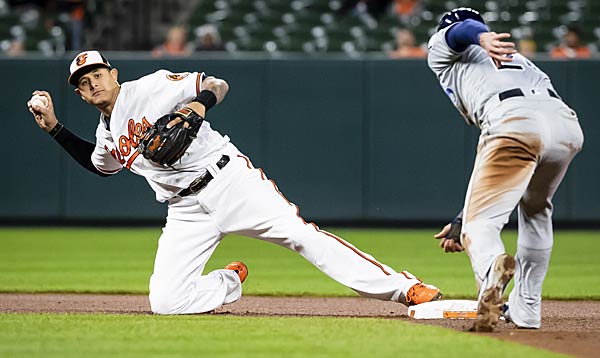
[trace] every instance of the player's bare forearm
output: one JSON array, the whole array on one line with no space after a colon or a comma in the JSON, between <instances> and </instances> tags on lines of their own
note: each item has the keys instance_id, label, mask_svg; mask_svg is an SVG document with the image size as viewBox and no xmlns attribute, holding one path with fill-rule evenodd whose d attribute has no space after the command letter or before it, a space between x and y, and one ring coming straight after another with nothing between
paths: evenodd
<instances>
[{"instance_id":1,"label":"player's bare forearm","mask_svg":"<svg viewBox=\"0 0 600 358\"><path fill-rule=\"evenodd\" d=\"M202 91L199 96L198 96L187 106L203 118L206 116L206 112L214 105L219 103L223 100L229 89L227 82L221 79L216 78L212 76L209 76L204 79L202 83Z\"/></svg>"},{"instance_id":2,"label":"player's bare forearm","mask_svg":"<svg viewBox=\"0 0 600 358\"><path fill-rule=\"evenodd\" d=\"M511 62L512 58L509 56L517 52L515 49L515 43L507 41L501 41L504 39L510 38L511 35L508 33L485 32L480 34L479 38L481 47L486 50L490 57L497 61L504 62Z\"/></svg>"},{"instance_id":3,"label":"player's bare forearm","mask_svg":"<svg viewBox=\"0 0 600 358\"><path fill-rule=\"evenodd\" d=\"M216 78L212 76L207 76L202 83L202 90L199 95L189 104L187 106L203 118L206 116L206 112L213 106L219 103L223 100L229 89L227 82L221 79Z\"/></svg>"},{"instance_id":4,"label":"player's bare forearm","mask_svg":"<svg viewBox=\"0 0 600 358\"><path fill-rule=\"evenodd\" d=\"M229 89L228 83L224 80L216 78L212 76L208 76L210 77L205 78L202 84L203 89L212 91L215 95L217 100L217 104L221 102L225 97Z\"/></svg>"}]
</instances>

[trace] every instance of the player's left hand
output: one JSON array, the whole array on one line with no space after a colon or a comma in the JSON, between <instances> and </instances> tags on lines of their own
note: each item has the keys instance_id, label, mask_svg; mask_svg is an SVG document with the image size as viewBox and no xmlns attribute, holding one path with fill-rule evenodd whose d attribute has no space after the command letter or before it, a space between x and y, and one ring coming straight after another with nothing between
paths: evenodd
<instances>
[{"instance_id":1,"label":"player's left hand","mask_svg":"<svg viewBox=\"0 0 600 358\"><path fill-rule=\"evenodd\" d=\"M480 34L479 41L480 39L480 45L489 55L492 59L502 62L511 62L512 60L511 55L516 53L515 46L514 42L506 41L501 40L509 38L512 36L508 33L485 32Z\"/></svg>"},{"instance_id":2,"label":"player's left hand","mask_svg":"<svg viewBox=\"0 0 600 358\"><path fill-rule=\"evenodd\" d=\"M137 150L146 158L158 164L163 165L171 166L182 157L196 136L203 122L204 118L189 108L185 107L175 112L165 115L157 120L153 126L147 129L141 138Z\"/></svg>"},{"instance_id":3,"label":"player's left hand","mask_svg":"<svg viewBox=\"0 0 600 358\"><path fill-rule=\"evenodd\" d=\"M446 252L459 252L464 251L463 247L460 243L460 238L461 224L452 222L446 225L438 234L433 236L437 239L441 239L439 246Z\"/></svg>"}]
</instances>

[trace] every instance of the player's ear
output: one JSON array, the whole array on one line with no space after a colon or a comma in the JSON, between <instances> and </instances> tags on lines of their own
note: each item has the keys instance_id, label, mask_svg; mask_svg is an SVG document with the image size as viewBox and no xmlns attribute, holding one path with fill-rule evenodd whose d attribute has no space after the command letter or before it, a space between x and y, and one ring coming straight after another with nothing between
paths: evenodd
<instances>
[{"instance_id":1,"label":"player's ear","mask_svg":"<svg viewBox=\"0 0 600 358\"><path fill-rule=\"evenodd\" d=\"M78 89L80 88L75 88L74 91L77 95L78 94L83 101L87 102L83 95L82 95L80 90Z\"/></svg>"},{"instance_id":2,"label":"player's ear","mask_svg":"<svg viewBox=\"0 0 600 358\"><path fill-rule=\"evenodd\" d=\"M110 70L110 74L113 79L114 79L117 84L118 82L118 70L116 68L113 68Z\"/></svg>"}]
</instances>

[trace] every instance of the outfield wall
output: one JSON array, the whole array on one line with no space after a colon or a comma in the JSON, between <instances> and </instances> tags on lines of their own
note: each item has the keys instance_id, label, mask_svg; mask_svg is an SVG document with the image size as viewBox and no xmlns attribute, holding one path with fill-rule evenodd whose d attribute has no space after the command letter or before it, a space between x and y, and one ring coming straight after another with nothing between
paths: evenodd
<instances>
[{"instance_id":1,"label":"outfield wall","mask_svg":"<svg viewBox=\"0 0 600 358\"><path fill-rule=\"evenodd\" d=\"M460 209L474 158L478 130L465 124L444 94L424 61L371 59L301 58L271 59L199 58L164 60L112 54L111 63L120 70L119 80L127 81L161 68L175 71L200 70L228 80L231 88L225 102L210 111L211 126L231 137L233 142L273 179L290 200L300 206L302 215L313 220L372 221L444 221ZM5 138L0 143L6 169L0 179L1 189L0 220L27 219L71 220L122 219L151 220L164 218L166 207L156 202L144 179L125 171L112 178L100 178L82 169L45 133L38 129L25 105L34 88L52 92L58 118L69 128L92 141L99 113L83 102L66 83L69 59L26 58L22 59L0 59L0 68L4 81L0 104ZM577 156L556 198L555 218L566 221L600 221L600 143L600 127L596 107L600 69L600 61L557 62L539 61L539 66L550 74L559 93L579 114L586 139L583 152Z\"/></svg>"}]
</instances>

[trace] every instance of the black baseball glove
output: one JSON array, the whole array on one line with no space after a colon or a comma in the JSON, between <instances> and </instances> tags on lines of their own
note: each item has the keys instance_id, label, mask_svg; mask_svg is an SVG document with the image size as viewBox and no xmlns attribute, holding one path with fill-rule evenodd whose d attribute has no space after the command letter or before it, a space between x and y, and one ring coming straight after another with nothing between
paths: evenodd
<instances>
[{"instance_id":1,"label":"black baseball glove","mask_svg":"<svg viewBox=\"0 0 600 358\"><path fill-rule=\"evenodd\" d=\"M171 166L181 158L195 138L204 120L202 117L188 107L185 107L175 112L165 115L157 120L154 125L146 130L141 139L137 149L145 158L161 165Z\"/></svg>"}]
</instances>

